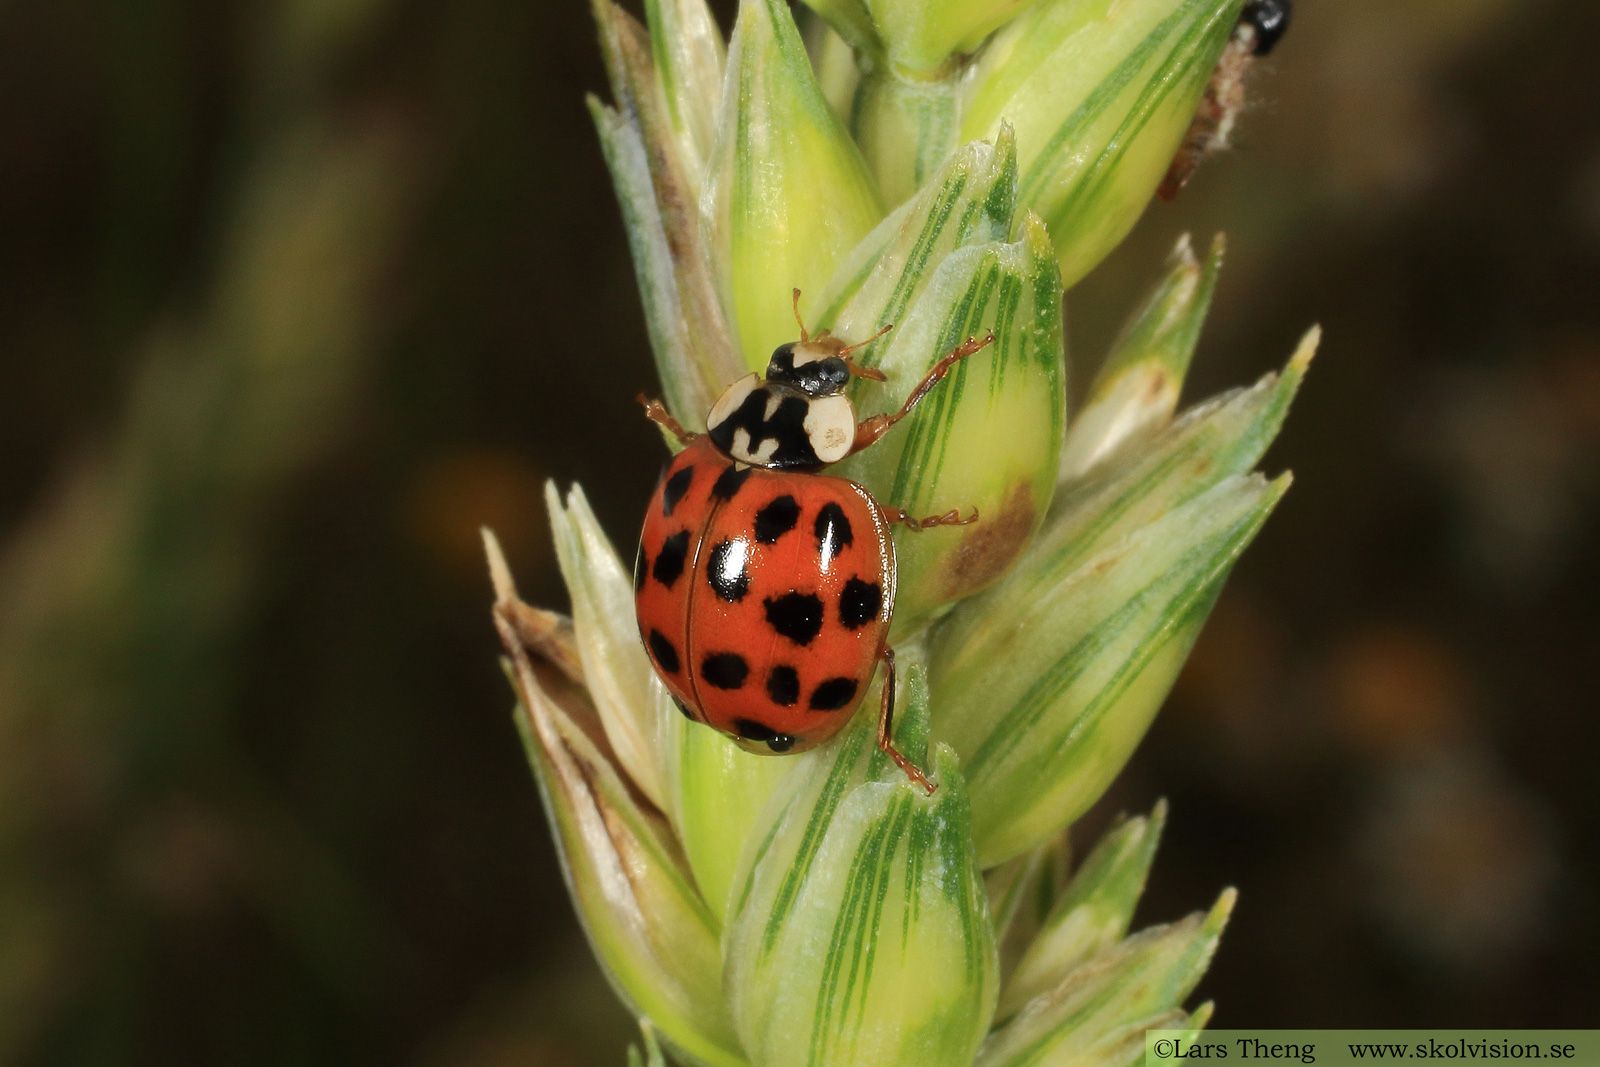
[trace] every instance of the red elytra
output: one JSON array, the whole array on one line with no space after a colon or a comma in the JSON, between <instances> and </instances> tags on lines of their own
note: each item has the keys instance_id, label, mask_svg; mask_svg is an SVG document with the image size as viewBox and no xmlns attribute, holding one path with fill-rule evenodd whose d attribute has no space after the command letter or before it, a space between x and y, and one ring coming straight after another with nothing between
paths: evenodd
<instances>
[{"instance_id":1,"label":"red elytra","mask_svg":"<svg viewBox=\"0 0 1600 1067\"><path fill-rule=\"evenodd\" d=\"M633 575L639 629L654 668L687 717L719 730L751 752L802 752L831 738L851 720L881 660L888 666L879 710L878 743L912 779L931 791L934 787L891 743L895 660L887 641L894 605L896 568L890 525L904 521L911 529L967 523L954 512L919 521L877 503L865 488L847 479L816 473L828 463L867 446L907 414L952 365L994 340L969 340L930 370L899 412L856 422L841 387L850 374L882 377L847 360L850 348L825 334L808 338L802 325L802 342L778 348L765 379L747 378L733 384L713 409L706 434L686 434L656 401L646 404L647 414L687 444L666 466L646 513ZM848 439L841 444L840 419L848 419Z\"/></svg>"},{"instance_id":2,"label":"red elytra","mask_svg":"<svg viewBox=\"0 0 1600 1067\"><path fill-rule=\"evenodd\" d=\"M704 436L669 463L647 512L635 569L636 608L641 633L659 675L690 716L750 743L776 751L800 750L826 740L849 719L882 656L893 608L895 564L886 522L867 491L849 480L821 475L794 475L747 466L742 472Z\"/></svg>"}]
</instances>

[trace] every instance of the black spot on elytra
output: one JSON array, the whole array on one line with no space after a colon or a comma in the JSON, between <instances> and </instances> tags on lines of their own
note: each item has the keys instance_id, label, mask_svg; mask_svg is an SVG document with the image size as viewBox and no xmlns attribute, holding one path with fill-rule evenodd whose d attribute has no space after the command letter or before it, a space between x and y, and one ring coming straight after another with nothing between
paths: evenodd
<instances>
[{"instance_id":1,"label":"black spot on elytra","mask_svg":"<svg viewBox=\"0 0 1600 1067\"><path fill-rule=\"evenodd\" d=\"M823 604L816 595L791 592L777 598L769 598L764 601L766 620L778 633L801 646L809 644L820 631L823 619Z\"/></svg>"},{"instance_id":2,"label":"black spot on elytra","mask_svg":"<svg viewBox=\"0 0 1600 1067\"><path fill-rule=\"evenodd\" d=\"M765 683L767 693L774 703L783 707L791 707L797 702L800 694L800 684L798 674L794 668L786 665L778 665L771 669Z\"/></svg>"},{"instance_id":3,"label":"black spot on elytra","mask_svg":"<svg viewBox=\"0 0 1600 1067\"><path fill-rule=\"evenodd\" d=\"M730 540L724 539L714 546L710 555L706 572L708 583L719 598L728 602L738 602L747 594L750 580L746 571L743 554L735 551L736 547Z\"/></svg>"},{"instance_id":4,"label":"black spot on elytra","mask_svg":"<svg viewBox=\"0 0 1600 1067\"><path fill-rule=\"evenodd\" d=\"M809 709L821 711L835 711L847 706L853 699L859 686L855 679L844 677L836 677L824 681L814 689L808 702Z\"/></svg>"},{"instance_id":5,"label":"black spot on elytra","mask_svg":"<svg viewBox=\"0 0 1600 1067\"><path fill-rule=\"evenodd\" d=\"M786 752L793 747L796 738L776 732L764 725L749 719L735 719L733 726L739 737L745 740L766 743L771 750L776 753Z\"/></svg>"},{"instance_id":6,"label":"black spot on elytra","mask_svg":"<svg viewBox=\"0 0 1600 1067\"><path fill-rule=\"evenodd\" d=\"M707 655L702 661L700 669L701 678L714 687L725 690L736 690L742 687L748 675L748 666L743 657L735 653L726 652Z\"/></svg>"},{"instance_id":7,"label":"black spot on elytra","mask_svg":"<svg viewBox=\"0 0 1600 1067\"><path fill-rule=\"evenodd\" d=\"M637 548L634 570L634 585L636 593L642 591L648 575L648 557L642 542Z\"/></svg>"},{"instance_id":8,"label":"black spot on elytra","mask_svg":"<svg viewBox=\"0 0 1600 1067\"><path fill-rule=\"evenodd\" d=\"M682 530L665 540L652 568L652 574L657 581L670 588L682 574L686 560L689 534L687 530Z\"/></svg>"},{"instance_id":9,"label":"black spot on elytra","mask_svg":"<svg viewBox=\"0 0 1600 1067\"><path fill-rule=\"evenodd\" d=\"M853 531L846 515L838 503L829 501L819 512L813 526L823 567L827 567L842 550L853 543Z\"/></svg>"},{"instance_id":10,"label":"black spot on elytra","mask_svg":"<svg viewBox=\"0 0 1600 1067\"><path fill-rule=\"evenodd\" d=\"M734 466L728 466L714 483L711 495L715 498L725 500L730 499L737 493L749 476L752 468L747 467L741 470Z\"/></svg>"},{"instance_id":11,"label":"black spot on elytra","mask_svg":"<svg viewBox=\"0 0 1600 1067\"><path fill-rule=\"evenodd\" d=\"M657 663L664 672L675 675L680 669L680 662L677 651L671 642L658 630L652 628L647 639L649 647Z\"/></svg>"},{"instance_id":12,"label":"black spot on elytra","mask_svg":"<svg viewBox=\"0 0 1600 1067\"><path fill-rule=\"evenodd\" d=\"M770 545L775 543L781 536L794 528L797 524L801 509L793 496L787 494L776 498L758 512L755 518L754 531L757 541Z\"/></svg>"},{"instance_id":13,"label":"black spot on elytra","mask_svg":"<svg viewBox=\"0 0 1600 1067\"><path fill-rule=\"evenodd\" d=\"M878 584L864 581L857 577L853 577L845 583L839 598L840 622L849 629L858 629L877 618L882 605L882 590Z\"/></svg>"},{"instance_id":14,"label":"black spot on elytra","mask_svg":"<svg viewBox=\"0 0 1600 1067\"><path fill-rule=\"evenodd\" d=\"M669 517L673 514L675 508L688 489L693 479L694 469L692 465L684 467L671 476L666 482L662 494L662 508L664 516Z\"/></svg>"}]
</instances>

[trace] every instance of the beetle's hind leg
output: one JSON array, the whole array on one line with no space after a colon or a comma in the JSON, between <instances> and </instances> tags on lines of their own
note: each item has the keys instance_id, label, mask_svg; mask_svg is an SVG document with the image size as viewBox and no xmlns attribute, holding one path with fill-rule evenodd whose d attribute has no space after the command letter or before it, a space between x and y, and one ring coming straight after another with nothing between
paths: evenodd
<instances>
[{"instance_id":1,"label":"beetle's hind leg","mask_svg":"<svg viewBox=\"0 0 1600 1067\"><path fill-rule=\"evenodd\" d=\"M913 782L919 785L931 796L938 787L929 781L921 770L894 747L891 740L895 699L896 679L895 656L892 648L886 645L880 657L887 668L883 684L877 735L877 744Z\"/></svg>"},{"instance_id":2,"label":"beetle's hind leg","mask_svg":"<svg viewBox=\"0 0 1600 1067\"><path fill-rule=\"evenodd\" d=\"M700 435L685 430L682 426L667 410L659 399L649 399L641 392L636 399L644 407L646 417L661 426L676 437L681 444L686 445Z\"/></svg>"},{"instance_id":3,"label":"beetle's hind leg","mask_svg":"<svg viewBox=\"0 0 1600 1067\"><path fill-rule=\"evenodd\" d=\"M975 506L967 518L960 518L959 509L952 509L941 515L935 515L920 519L911 516L904 509L888 507L879 504L878 509L885 522L890 525L901 524L914 531L919 531L936 526L963 526L977 522L979 517L978 511Z\"/></svg>"}]
</instances>

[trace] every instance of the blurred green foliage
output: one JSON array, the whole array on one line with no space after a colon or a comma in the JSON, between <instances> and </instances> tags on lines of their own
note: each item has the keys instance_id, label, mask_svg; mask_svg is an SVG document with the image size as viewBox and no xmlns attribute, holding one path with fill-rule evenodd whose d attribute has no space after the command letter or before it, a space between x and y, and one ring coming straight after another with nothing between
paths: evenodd
<instances>
[{"instance_id":1,"label":"blurred green foliage","mask_svg":"<svg viewBox=\"0 0 1600 1067\"><path fill-rule=\"evenodd\" d=\"M531 601L560 602L538 483L582 479L613 538L627 542L662 453L630 399L653 379L625 245L581 93L605 85L584 5L574 0L71 1L0 6L0 938L0 1064L616 1064L632 1034L578 938L493 668L475 527L495 525ZM1207 985L1235 1025L1586 1025L1596 1000L1593 841L1600 817L1586 754L1596 750L1600 397L1600 151L1588 49L1600 20L1589 0L1303 0L1294 30L1255 78L1237 152L1208 163L1175 205L1151 210L1122 249L1068 295L1071 347L1099 355L1181 230L1230 230L1229 263L1190 376L1193 397L1255 376L1315 318L1327 329L1317 375L1270 462L1297 471L1297 488L1234 576L1162 722L1090 823L1173 796L1174 822L1145 907L1164 918L1229 881L1243 896Z\"/></svg>"}]
</instances>

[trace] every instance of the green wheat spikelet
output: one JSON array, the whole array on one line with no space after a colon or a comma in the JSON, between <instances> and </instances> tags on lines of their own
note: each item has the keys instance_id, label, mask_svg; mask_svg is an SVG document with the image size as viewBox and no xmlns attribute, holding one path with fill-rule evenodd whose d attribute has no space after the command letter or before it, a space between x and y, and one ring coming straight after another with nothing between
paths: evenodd
<instances>
[{"instance_id":1,"label":"green wheat spikelet","mask_svg":"<svg viewBox=\"0 0 1600 1067\"><path fill-rule=\"evenodd\" d=\"M901 664L896 745L941 784L931 796L909 782L873 742L874 715L862 714L833 741L796 757L758 757L678 713L638 641L629 571L577 488L547 493L571 617L524 605L491 533L486 536L517 716L579 915L605 973L644 1031L629 1063L770 1067L1018 1067L1051 1064L1115 1067L1140 1061L1145 1028L1202 1029L1211 1007L1186 1008L1235 903L1229 889L1204 913L1129 933L1166 810L1114 824L1066 879L1055 878L1067 834L1125 764L1168 692L1229 571L1290 484L1256 473L1317 347L1313 329L1280 373L1177 413L1178 396L1222 266L1220 236L1201 262L1185 236L1071 416L1062 295L1127 234L1165 174L1239 17L1241 0L810 0L802 28L782 0L743 0L726 42L702 0L646 0L644 26L609 0L593 0L615 102L589 102L622 209L666 407L686 428L700 429L713 398L796 333L789 294L799 287L805 320L851 342L896 327L855 356L887 379L850 386L858 411L886 412L961 338L993 332L992 352L960 364L904 425L838 468L885 504L923 515L976 505L978 523L900 538L895 641Z\"/></svg>"}]
</instances>

